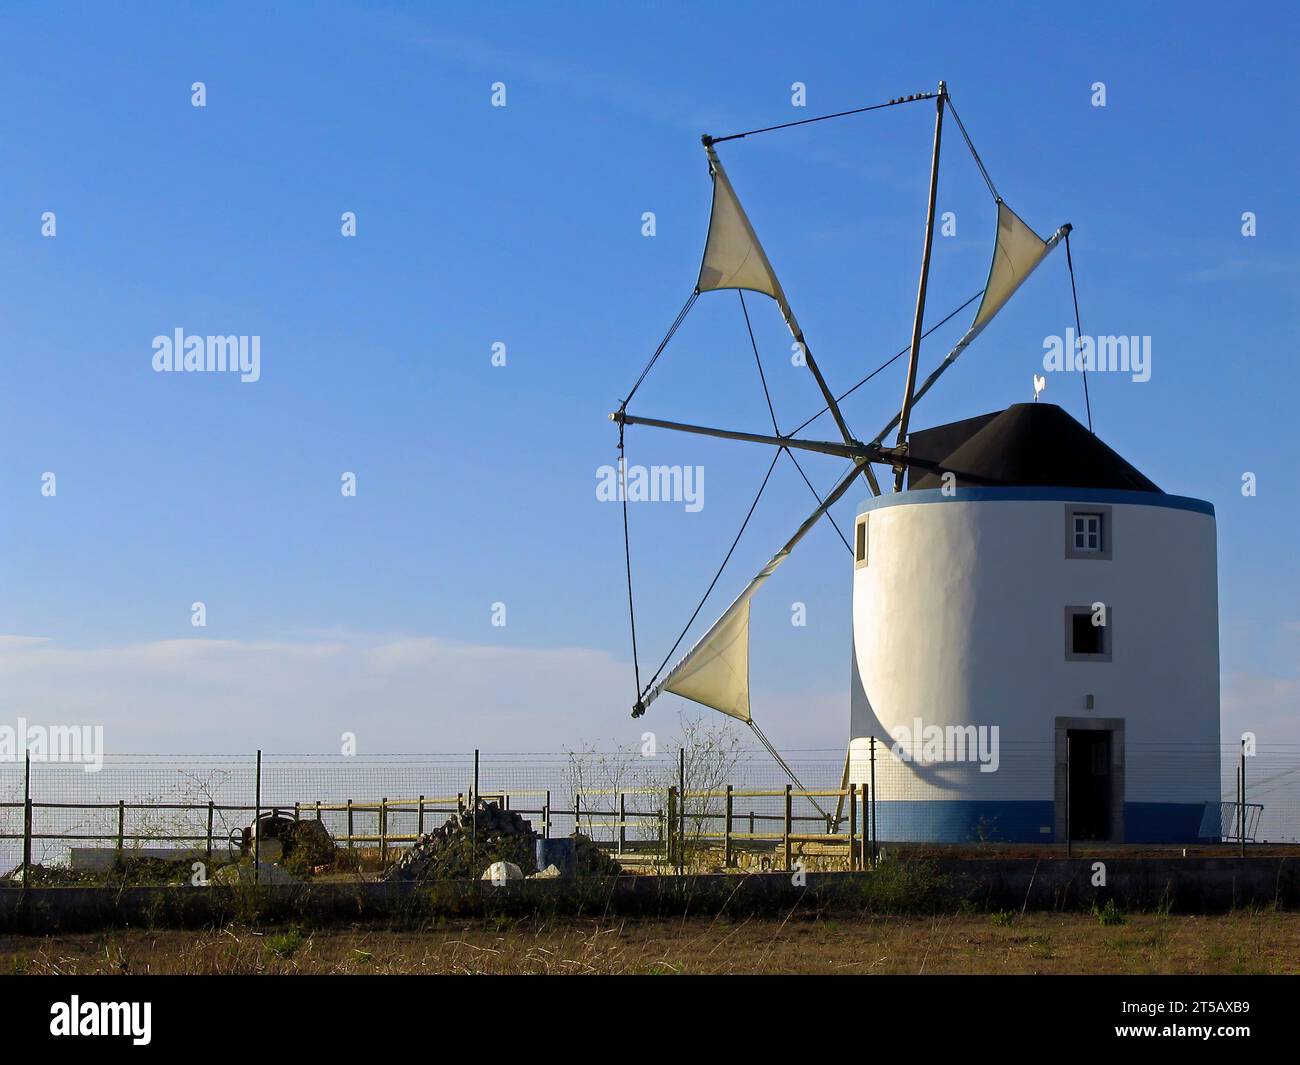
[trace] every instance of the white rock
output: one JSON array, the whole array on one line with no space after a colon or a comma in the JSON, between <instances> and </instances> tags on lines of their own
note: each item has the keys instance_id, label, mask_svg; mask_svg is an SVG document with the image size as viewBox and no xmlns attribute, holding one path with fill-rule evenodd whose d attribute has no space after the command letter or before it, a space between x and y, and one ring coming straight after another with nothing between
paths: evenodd
<instances>
[{"instance_id":1,"label":"white rock","mask_svg":"<svg viewBox=\"0 0 1300 1065\"><path fill-rule=\"evenodd\" d=\"M511 880L522 880L524 876L519 866L510 862L499 861L491 864L480 879L489 880L499 885Z\"/></svg>"},{"instance_id":2,"label":"white rock","mask_svg":"<svg viewBox=\"0 0 1300 1065\"><path fill-rule=\"evenodd\" d=\"M527 877L530 879L545 879L560 878L562 874L558 867L551 863L545 869Z\"/></svg>"}]
</instances>

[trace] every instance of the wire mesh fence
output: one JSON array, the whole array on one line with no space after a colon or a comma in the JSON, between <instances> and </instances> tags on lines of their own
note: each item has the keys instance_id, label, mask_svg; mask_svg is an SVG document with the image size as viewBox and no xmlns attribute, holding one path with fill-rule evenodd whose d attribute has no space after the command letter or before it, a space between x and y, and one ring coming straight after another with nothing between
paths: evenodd
<instances>
[{"instance_id":1,"label":"wire mesh fence","mask_svg":"<svg viewBox=\"0 0 1300 1065\"><path fill-rule=\"evenodd\" d=\"M766 851L788 859L791 839L806 843L870 839L876 843L1058 843L1066 837L1134 843L1295 843L1300 835L1300 745L1262 746L1245 758L1236 744L1216 747L1128 744L1118 765L1066 764L1053 744L1002 744L995 764L909 758L881 742L842 751L796 751L787 759L799 786L762 751L679 750L649 755L633 750L518 754L478 753L339 757L267 755L240 757L109 756L95 772L80 763L0 761L0 870L16 867L29 847L31 864L62 865L78 847L105 855L168 848L230 856L259 810L319 819L341 847L375 849L387 858L437 826L475 793L522 814L541 835L567 835L576 829L615 852L667 860L675 837L721 851L724 865L745 850Z\"/></svg>"}]
</instances>

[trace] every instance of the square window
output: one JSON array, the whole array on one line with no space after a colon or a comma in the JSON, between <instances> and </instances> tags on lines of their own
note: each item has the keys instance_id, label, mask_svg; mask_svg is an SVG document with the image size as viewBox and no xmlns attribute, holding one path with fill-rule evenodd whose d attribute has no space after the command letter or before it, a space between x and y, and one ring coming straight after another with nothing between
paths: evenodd
<instances>
[{"instance_id":1,"label":"square window","mask_svg":"<svg viewBox=\"0 0 1300 1065\"><path fill-rule=\"evenodd\" d=\"M1078 512L1073 515L1074 523L1074 547L1076 551L1093 553L1103 551L1103 515L1099 513Z\"/></svg>"},{"instance_id":2,"label":"square window","mask_svg":"<svg viewBox=\"0 0 1300 1065\"><path fill-rule=\"evenodd\" d=\"M1092 614L1081 613L1072 615L1071 652L1076 655L1097 655L1104 652L1103 639L1104 627L1093 623Z\"/></svg>"},{"instance_id":3,"label":"square window","mask_svg":"<svg viewBox=\"0 0 1300 1065\"><path fill-rule=\"evenodd\" d=\"M1108 607L1104 614L1104 624L1094 624L1094 612L1090 606L1071 606L1065 608L1065 656L1068 661L1111 661L1112 612Z\"/></svg>"},{"instance_id":4,"label":"square window","mask_svg":"<svg viewBox=\"0 0 1300 1065\"><path fill-rule=\"evenodd\" d=\"M1066 503L1064 509L1064 542L1066 558L1098 560L1110 560L1112 556L1112 508L1107 505Z\"/></svg>"},{"instance_id":5,"label":"square window","mask_svg":"<svg viewBox=\"0 0 1300 1065\"><path fill-rule=\"evenodd\" d=\"M859 519L855 527L855 547L854 551L855 567L866 566L868 559L869 542L868 529L868 517L865 516Z\"/></svg>"}]
</instances>

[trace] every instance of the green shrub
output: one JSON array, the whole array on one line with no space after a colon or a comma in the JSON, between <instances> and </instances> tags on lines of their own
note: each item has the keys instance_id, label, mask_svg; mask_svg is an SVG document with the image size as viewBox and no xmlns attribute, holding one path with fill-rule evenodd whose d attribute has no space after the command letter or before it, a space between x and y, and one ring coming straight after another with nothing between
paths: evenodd
<instances>
[{"instance_id":1,"label":"green shrub","mask_svg":"<svg viewBox=\"0 0 1300 1065\"><path fill-rule=\"evenodd\" d=\"M303 932L295 927L274 935L270 935L265 938L264 947L267 952L283 959L289 958L300 949L307 939Z\"/></svg>"},{"instance_id":2,"label":"green shrub","mask_svg":"<svg viewBox=\"0 0 1300 1065\"><path fill-rule=\"evenodd\" d=\"M1126 920L1124 915L1113 899L1107 899L1105 905L1099 908L1094 902L1091 913L1102 926L1116 926L1124 924Z\"/></svg>"}]
</instances>

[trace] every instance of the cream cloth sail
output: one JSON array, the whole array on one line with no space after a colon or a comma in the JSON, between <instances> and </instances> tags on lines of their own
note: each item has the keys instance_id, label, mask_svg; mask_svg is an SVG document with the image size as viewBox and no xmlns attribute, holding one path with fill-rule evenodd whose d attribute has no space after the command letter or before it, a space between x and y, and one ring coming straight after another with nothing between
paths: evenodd
<instances>
[{"instance_id":1,"label":"cream cloth sail","mask_svg":"<svg viewBox=\"0 0 1300 1065\"><path fill-rule=\"evenodd\" d=\"M788 546L773 557L742 591L724 613L653 691L647 703L662 691L668 691L700 703L745 722L750 722L749 655L750 602L753 596L790 553Z\"/></svg>"},{"instance_id":2,"label":"cream cloth sail","mask_svg":"<svg viewBox=\"0 0 1300 1065\"><path fill-rule=\"evenodd\" d=\"M972 328L979 329L994 317L1048 252L1049 246L1003 202L999 199L997 236L993 259L983 297Z\"/></svg>"},{"instance_id":3,"label":"cream cloth sail","mask_svg":"<svg viewBox=\"0 0 1300 1065\"><path fill-rule=\"evenodd\" d=\"M708 234L697 286L699 292L727 289L745 289L767 295L775 300L792 335L799 339L801 332L782 287L743 207L714 149L710 146L707 150L714 189Z\"/></svg>"}]
</instances>

